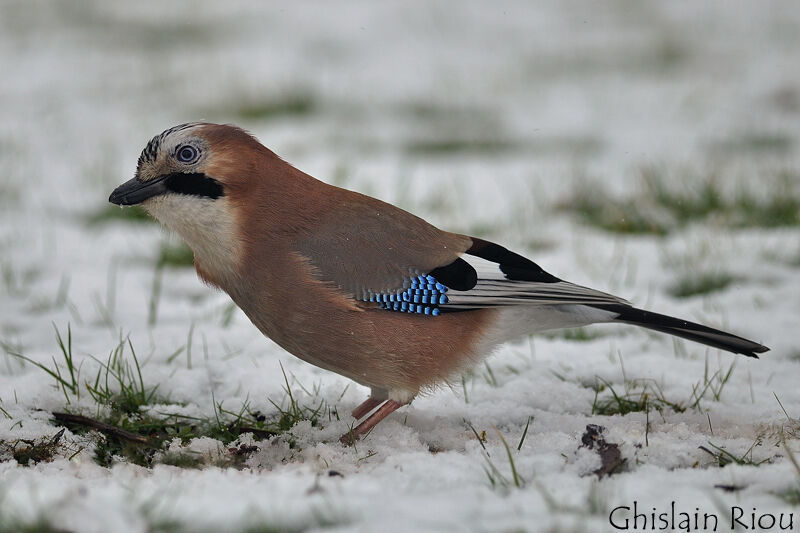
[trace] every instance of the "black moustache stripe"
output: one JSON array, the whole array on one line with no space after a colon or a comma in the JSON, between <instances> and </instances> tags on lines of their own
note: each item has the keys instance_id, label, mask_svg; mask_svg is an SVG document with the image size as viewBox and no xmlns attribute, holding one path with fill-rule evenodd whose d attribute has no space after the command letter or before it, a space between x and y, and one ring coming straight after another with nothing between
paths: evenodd
<instances>
[{"instance_id":1,"label":"black moustache stripe","mask_svg":"<svg viewBox=\"0 0 800 533\"><path fill-rule=\"evenodd\" d=\"M173 173L166 176L164 180L165 185L168 190L176 193L210 198L215 199L224 196L223 186L216 180L207 176L202 173Z\"/></svg>"}]
</instances>

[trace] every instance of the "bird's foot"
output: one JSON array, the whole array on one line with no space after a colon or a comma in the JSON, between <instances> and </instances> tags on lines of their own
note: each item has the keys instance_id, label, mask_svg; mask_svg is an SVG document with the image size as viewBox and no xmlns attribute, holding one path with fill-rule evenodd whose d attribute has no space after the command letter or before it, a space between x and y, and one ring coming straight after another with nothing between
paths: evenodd
<instances>
[{"instance_id":1,"label":"bird's foot","mask_svg":"<svg viewBox=\"0 0 800 533\"><path fill-rule=\"evenodd\" d=\"M358 425L340 437L340 442L345 445L353 445L355 441L368 433L382 420L387 416L402 406L404 404L391 400L386 400L379 408L366 419ZM354 410L354 417L356 412L360 412L366 409L365 413L375 407L374 405L368 409L365 408L371 401L379 403L382 401L370 398Z\"/></svg>"},{"instance_id":2,"label":"bird's foot","mask_svg":"<svg viewBox=\"0 0 800 533\"><path fill-rule=\"evenodd\" d=\"M385 400L378 399L372 396L371 396L352 411L352 416L357 420L359 420L381 404Z\"/></svg>"}]
</instances>

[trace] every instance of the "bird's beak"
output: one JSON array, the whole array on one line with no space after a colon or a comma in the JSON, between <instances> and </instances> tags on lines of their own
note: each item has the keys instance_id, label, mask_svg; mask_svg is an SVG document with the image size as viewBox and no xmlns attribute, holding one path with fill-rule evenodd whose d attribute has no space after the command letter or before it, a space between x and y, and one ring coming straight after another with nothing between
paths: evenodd
<instances>
[{"instance_id":1,"label":"bird's beak","mask_svg":"<svg viewBox=\"0 0 800 533\"><path fill-rule=\"evenodd\" d=\"M163 178L158 178L154 180L143 182L135 177L116 188L111 194L108 201L119 206L128 205L136 205L151 197L167 192L166 185Z\"/></svg>"}]
</instances>

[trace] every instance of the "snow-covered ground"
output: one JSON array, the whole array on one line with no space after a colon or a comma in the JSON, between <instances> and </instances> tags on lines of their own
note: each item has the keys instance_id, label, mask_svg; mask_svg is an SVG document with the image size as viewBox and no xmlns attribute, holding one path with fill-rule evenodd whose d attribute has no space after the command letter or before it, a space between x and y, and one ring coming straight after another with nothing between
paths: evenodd
<instances>
[{"instance_id":1,"label":"snow-covered ground","mask_svg":"<svg viewBox=\"0 0 800 533\"><path fill-rule=\"evenodd\" d=\"M107 2L2 2L0 15L0 532L30 526L35 531L289 531L326 529L368 531L605 531L612 509L637 503L639 511L703 513L717 515L720 530L730 529L731 509L759 515L795 512L794 528L800 528L800 476L790 458L800 452L800 220L795 210L800 200L800 14L795 2L364 2ZM480 234L518 249L561 278L618 294L646 307L723 327L773 348L757 361L631 328L608 326L538 336L505 346L459 384L433 392L389 417L355 448L342 447L336 438L353 422L347 414L368 391L290 356L261 335L223 295L201 284L190 267L155 268L161 249L179 244L154 224L113 217L104 209L111 189L132 176L140 150L151 136L174 124L197 119L238 123L296 166L324 180L394 202L449 230ZM128 336L142 366L133 382L154 393L143 408L146 416L184 415L225 425L244 405L271 421L289 406L283 368L297 406L324 406L314 422L304 421L269 439L246 433L231 441L209 431L195 440L176 438L138 465L127 455L96 462L100 434L71 426L62 434L51 413L65 411L100 420L118 406L99 405L88 391L109 355ZM668 229L661 234L609 232L569 207L580 198L606 198L624 205L664 210ZM682 201L658 205L641 174L692 199L713 176L715 191L789 209L779 225L756 222L747 201L709 207L707 215L683 221ZM614 474L598 479L601 456L580 443L588 424L599 424L624 461ZM78 373L75 393L55 387L55 378L15 354L68 374L54 329L66 340L68 328ZM711 280L679 298L679 287L703 275ZM615 414L612 390L630 404L631 414ZM26 463L22 450L43 452ZM119 357L134 370L130 349Z\"/></svg>"}]
</instances>

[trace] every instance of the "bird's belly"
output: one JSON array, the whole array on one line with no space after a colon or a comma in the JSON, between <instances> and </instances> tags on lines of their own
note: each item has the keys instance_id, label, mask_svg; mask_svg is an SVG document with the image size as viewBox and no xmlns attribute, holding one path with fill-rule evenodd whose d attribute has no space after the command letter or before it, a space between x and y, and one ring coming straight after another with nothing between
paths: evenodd
<instances>
[{"instance_id":1,"label":"bird's belly","mask_svg":"<svg viewBox=\"0 0 800 533\"><path fill-rule=\"evenodd\" d=\"M237 303L261 332L292 354L316 366L338 373L366 386L388 389L418 390L449 379L485 354L475 353L474 348L497 314L491 310L479 310L443 314L439 316L423 316L378 309L362 309L351 306L328 304L323 300L315 305L298 305L294 304L270 305L264 303L254 306L247 302Z\"/></svg>"}]
</instances>

